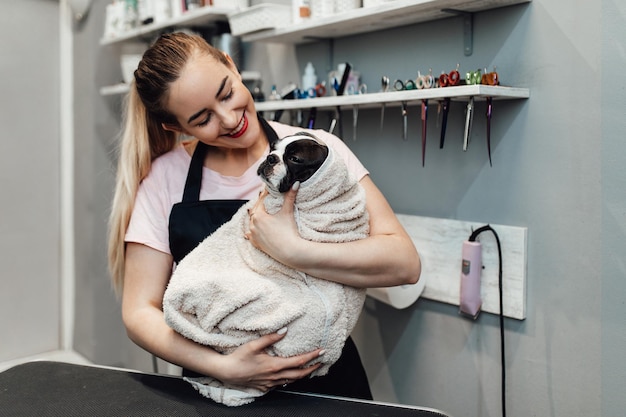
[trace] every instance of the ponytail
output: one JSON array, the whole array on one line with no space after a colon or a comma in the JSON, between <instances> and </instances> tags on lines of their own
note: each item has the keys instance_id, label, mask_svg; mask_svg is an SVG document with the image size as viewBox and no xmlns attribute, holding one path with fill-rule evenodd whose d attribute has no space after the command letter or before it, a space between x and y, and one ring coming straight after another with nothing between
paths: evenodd
<instances>
[{"instance_id":1,"label":"ponytail","mask_svg":"<svg viewBox=\"0 0 626 417\"><path fill-rule=\"evenodd\" d=\"M150 171L152 160L158 156L170 150L175 146L178 137L172 132L166 131L148 115L145 107L140 99L133 82L124 104L124 124L118 151L118 157L115 190L109 222L108 261L113 287L116 293L121 294L123 283L125 259L125 236L134 206L135 197L140 184Z\"/></svg>"}]
</instances>

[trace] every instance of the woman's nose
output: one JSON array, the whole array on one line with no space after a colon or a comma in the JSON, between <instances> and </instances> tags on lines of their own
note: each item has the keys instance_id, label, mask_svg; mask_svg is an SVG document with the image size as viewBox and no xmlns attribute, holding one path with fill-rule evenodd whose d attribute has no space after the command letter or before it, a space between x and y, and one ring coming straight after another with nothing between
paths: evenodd
<instances>
[{"instance_id":1,"label":"woman's nose","mask_svg":"<svg viewBox=\"0 0 626 417\"><path fill-rule=\"evenodd\" d=\"M227 130L231 130L235 128L239 124L240 120L240 114L232 109L226 109L218 113L219 120L222 127Z\"/></svg>"}]
</instances>

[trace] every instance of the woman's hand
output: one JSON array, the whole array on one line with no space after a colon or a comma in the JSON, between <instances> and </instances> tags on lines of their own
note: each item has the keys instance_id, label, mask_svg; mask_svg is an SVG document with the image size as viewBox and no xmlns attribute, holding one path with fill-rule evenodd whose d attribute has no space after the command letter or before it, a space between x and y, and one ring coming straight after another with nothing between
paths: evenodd
<instances>
[{"instance_id":1,"label":"woman's hand","mask_svg":"<svg viewBox=\"0 0 626 417\"><path fill-rule=\"evenodd\" d=\"M126 251L126 270L122 303L123 320L130 338L139 346L165 360L204 375L208 375L222 381L238 385L252 387L263 391L308 376L321 365L304 366L324 353L320 349L301 355L288 358L273 357L265 352L267 348L282 339L285 335L284 331L264 336L241 346L229 355L223 355L208 347L196 343L180 335L165 323L161 306L162 299L172 268L172 256L137 243L128 243Z\"/></svg>"},{"instance_id":2,"label":"woman's hand","mask_svg":"<svg viewBox=\"0 0 626 417\"><path fill-rule=\"evenodd\" d=\"M250 221L249 224L249 230L246 234L246 238L258 249L259 249L276 259L281 260L289 254L285 252L292 250L303 241L299 234L294 214L294 205L299 185L297 182L292 189L288 191L284 194L284 201L280 210L272 216L265 211L264 200L267 195L267 191L263 191L253 208L249 210Z\"/></svg>"},{"instance_id":3,"label":"woman's hand","mask_svg":"<svg viewBox=\"0 0 626 417\"><path fill-rule=\"evenodd\" d=\"M264 392L275 387L282 386L308 376L321 366L321 362L307 367L306 364L323 355L324 351L320 349L301 355L285 358L272 356L266 353L266 349L283 338L286 333L286 329L276 333L264 336L241 346L229 355L225 355L223 360L215 377L224 383L240 386L244 386L257 389Z\"/></svg>"}]
</instances>

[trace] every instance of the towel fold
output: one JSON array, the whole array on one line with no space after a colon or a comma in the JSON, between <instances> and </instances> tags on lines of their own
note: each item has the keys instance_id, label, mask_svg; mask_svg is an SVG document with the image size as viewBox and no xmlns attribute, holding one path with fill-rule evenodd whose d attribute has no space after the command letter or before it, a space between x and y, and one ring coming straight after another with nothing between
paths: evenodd
<instances>
[{"instance_id":1,"label":"towel fold","mask_svg":"<svg viewBox=\"0 0 626 417\"><path fill-rule=\"evenodd\" d=\"M246 211L256 203L252 201L247 203L225 224L207 238L181 261L174 271L163 298L163 311L168 325L187 338L210 347L226 355L245 343L287 327L287 335L268 350L271 355L287 357L323 348L327 352L315 361L324 364L314 372L314 376L325 375L332 364L338 360L346 340L358 320L365 297L365 290L315 278L285 266L254 247L244 236L249 219ZM351 177L343 160L329 146L329 155L317 172L308 180L302 183L296 197L295 212L299 232L303 238L320 242L344 242L366 238L369 233L369 220L365 205L365 192L357 181ZM185 378L203 395L226 405L237 406L251 402L264 393L246 387L228 386L210 377ZM284 203L282 194L271 193L263 200L268 213L276 213Z\"/></svg>"}]
</instances>

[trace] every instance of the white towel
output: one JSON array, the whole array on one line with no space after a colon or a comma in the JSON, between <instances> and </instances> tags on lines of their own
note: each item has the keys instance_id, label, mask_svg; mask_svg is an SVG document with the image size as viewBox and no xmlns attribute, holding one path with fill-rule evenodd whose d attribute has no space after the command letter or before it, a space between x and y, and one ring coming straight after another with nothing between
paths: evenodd
<instances>
[{"instance_id":1,"label":"white towel","mask_svg":"<svg viewBox=\"0 0 626 417\"><path fill-rule=\"evenodd\" d=\"M163 309L168 325L187 338L226 354L245 343L287 327L287 335L272 347L270 354L284 357L296 355L322 348L327 352L315 361L324 363L313 376L325 375L340 356L342 349L360 314L365 297L365 290L315 278L285 266L254 247L243 237L250 221L246 211L256 203L252 201L246 204L225 224L217 230L181 261L174 271L164 296ZM369 220L365 205L365 192L357 181L351 177L343 160L329 146L329 155L317 172L299 187L295 204L296 220L301 236L309 240L324 242L343 242L366 238L369 233ZM210 377L185 378L203 395L223 404L234 406L250 403L264 392L243 387L227 386ZM272 193L265 198L265 209L270 213L278 212L283 202L283 195Z\"/></svg>"}]
</instances>

